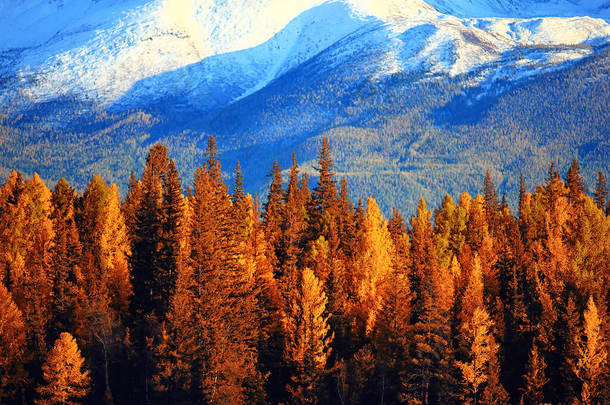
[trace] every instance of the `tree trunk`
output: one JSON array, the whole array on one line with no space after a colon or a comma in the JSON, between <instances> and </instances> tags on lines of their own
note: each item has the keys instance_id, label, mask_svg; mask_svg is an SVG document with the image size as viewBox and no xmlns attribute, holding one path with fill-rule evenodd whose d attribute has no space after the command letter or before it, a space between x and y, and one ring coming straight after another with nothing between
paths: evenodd
<instances>
[{"instance_id":1,"label":"tree trunk","mask_svg":"<svg viewBox=\"0 0 610 405\"><path fill-rule=\"evenodd\" d=\"M111 391L109 382L108 361L108 353L106 349L106 346L104 344L104 349L105 371L105 386L106 384L105 392L104 396L106 405L113 405L113 397Z\"/></svg>"}]
</instances>

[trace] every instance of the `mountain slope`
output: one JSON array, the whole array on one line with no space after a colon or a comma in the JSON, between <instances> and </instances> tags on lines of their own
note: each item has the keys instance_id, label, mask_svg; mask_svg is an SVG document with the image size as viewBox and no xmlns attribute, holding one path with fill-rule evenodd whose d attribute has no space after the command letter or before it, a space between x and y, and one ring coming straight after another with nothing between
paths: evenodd
<instances>
[{"instance_id":1,"label":"mountain slope","mask_svg":"<svg viewBox=\"0 0 610 405\"><path fill-rule=\"evenodd\" d=\"M529 181L541 182L550 160L563 167L574 157L588 160L583 171L589 183L597 170L609 171L609 73L610 8L605 0L345 0L341 1L305 0L293 6L283 0L126 0L26 0L19 2L0 0L0 125L0 178L14 168L31 174L35 169L52 182L63 176L81 188L95 172L125 187L131 169L140 169L148 147L157 140L167 144L190 182L190 172L203 161L203 150L208 134L217 137L227 173L238 160L248 174L249 191L264 193L267 171L276 157L285 168L295 150L304 170L314 176L314 157L321 135L330 137L339 174L348 178L358 198L374 193L387 213L389 201L398 201L406 212L420 194L435 203L448 191L478 190L485 170L490 170L503 193L514 194L519 172L524 171Z\"/></svg>"},{"instance_id":2,"label":"mountain slope","mask_svg":"<svg viewBox=\"0 0 610 405\"><path fill-rule=\"evenodd\" d=\"M0 91L0 103L18 106L69 96L121 109L145 106L169 98L203 111L224 106L259 90L275 79L349 36L356 39L335 55L334 64L353 62L353 44L374 43L375 52L357 62L368 67L367 73L375 78L403 71L425 69L432 73L459 75L501 59L514 50L524 46L577 45L600 45L610 38L610 26L605 18L610 12L601 1L576 3L566 0L539 2L532 0L465 0L448 2L443 0L352 0L336 1L308 0L289 5L281 0L236 0L228 1L176 0L132 1L100 0L71 1L63 0L28 0L18 3L7 0L0 3L0 71L5 76ZM540 52L536 60L520 59L505 62L533 71L590 55L592 51L586 47L566 52Z\"/></svg>"}]
</instances>

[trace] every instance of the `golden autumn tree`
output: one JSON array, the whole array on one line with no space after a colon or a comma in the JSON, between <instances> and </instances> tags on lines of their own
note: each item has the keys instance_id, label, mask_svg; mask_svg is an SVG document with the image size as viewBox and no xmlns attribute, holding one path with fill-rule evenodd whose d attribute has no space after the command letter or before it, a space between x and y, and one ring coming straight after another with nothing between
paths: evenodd
<instances>
[{"instance_id":1,"label":"golden autumn tree","mask_svg":"<svg viewBox=\"0 0 610 405\"><path fill-rule=\"evenodd\" d=\"M603 280L608 280L610 273L610 220L589 196L584 196L581 200L581 208L575 221L577 225L577 230L572 230L571 240L573 244L571 259L571 271L575 283L585 297L598 291L604 291Z\"/></svg>"},{"instance_id":2,"label":"golden autumn tree","mask_svg":"<svg viewBox=\"0 0 610 405\"><path fill-rule=\"evenodd\" d=\"M479 402L483 391L479 386L488 387L492 384L488 382L491 372L500 371L492 369L497 366L497 355L498 346L494 339L492 332L493 321L484 307L484 286L479 255L475 254L465 290L461 299L461 304L457 315L460 327L457 339L460 357L467 361L458 363L463 375L463 383L466 388L464 399L471 402ZM500 384L496 380L495 384Z\"/></svg>"},{"instance_id":3,"label":"golden autumn tree","mask_svg":"<svg viewBox=\"0 0 610 405\"><path fill-rule=\"evenodd\" d=\"M23 190L18 199L15 215L12 219L15 223L16 228L20 230L20 236L8 279L8 287L27 324L28 340L36 357L40 360L44 357L47 347L48 325L51 318L52 294L51 259L54 237L54 230L51 218L52 209L51 192L39 176L35 173L32 178L26 182Z\"/></svg>"},{"instance_id":4,"label":"golden autumn tree","mask_svg":"<svg viewBox=\"0 0 610 405\"><path fill-rule=\"evenodd\" d=\"M330 353L330 348L333 338L328 322L330 317L325 313L328 301L321 283L309 268L305 268L302 272L302 276L299 290L292 302L289 313L285 320L287 342L285 355L287 360L295 369L292 381L287 388L291 396L291 403L298 404L314 404L321 401L320 392L320 385Z\"/></svg>"},{"instance_id":5,"label":"golden autumn tree","mask_svg":"<svg viewBox=\"0 0 610 405\"><path fill-rule=\"evenodd\" d=\"M472 403L476 404L482 385L487 382L487 369L490 359L494 355L490 341L492 324L488 314L482 307L477 307L473 312L472 316L462 328L462 332L465 341L469 346L469 361L457 363L462 372L462 376L465 389L464 401L467 403Z\"/></svg>"},{"instance_id":6,"label":"golden autumn tree","mask_svg":"<svg viewBox=\"0 0 610 405\"><path fill-rule=\"evenodd\" d=\"M124 322L127 315L131 293L131 285L127 259L130 251L126 227L120 207L120 198L118 187L113 184L109 186L101 177L97 176L92 178L81 200L78 224L83 251L83 276L79 282L81 296L79 300L79 312L80 326L77 330L78 335L100 351L104 358L103 367L106 388L105 395L108 400L112 397L109 380L109 368L115 348L122 344L125 333Z\"/></svg>"},{"instance_id":7,"label":"golden autumn tree","mask_svg":"<svg viewBox=\"0 0 610 405\"><path fill-rule=\"evenodd\" d=\"M126 314L129 304L129 298L132 292L128 264L128 258L130 251L128 236L124 218L120 209L120 197L118 187L114 184L108 185L101 177L97 176L92 178L86 189L81 202L78 222L84 256L85 266L89 266L83 276L83 282L86 296L108 300L110 305L117 313Z\"/></svg>"},{"instance_id":8,"label":"golden autumn tree","mask_svg":"<svg viewBox=\"0 0 610 405\"><path fill-rule=\"evenodd\" d=\"M450 238L453 232L453 224L456 214L457 207L450 195L447 194L443 199L440 207L435 210L435 222L434 229L437 252L439 259L442 263L448 264L451 259L457 252L452 252L450 246Z\"/></svg>"},{"instance_id":9,"label":"golden autumn tree","mask_svg":"<svg viewBox=\"0 0 610 405\"><path fill-rule=\"evenodd\" d=\"M110 189L110 194L105 211L106 225L100 243L104 257L102 264L107 269L109 280L110 291L112 295L112 304L115 310L120 313L125 314L129 305L129 299L132 293L128 263L128 257L131 253L125 223L120 210L120 196L118 188L115 184L111 184Z\"/></svg>"},{"instance_id":10,"label":"golden autumn tree","mask_svg":"<svg viewBox=\"0 0 610 405\"><path fill-rule=\"evenodd\" d=\"M23 210L19 208L18 201L25 187L25 184L21 173L12 171L6 181L0 188L0 279L9 289L11 282L11 276L15 268L22 266L23 260L23 244L22 237L24 229L25 221Z\"/></svg>"},{"instance_id":11,"label":"golden autumn tree","mask_svg":"<svg viewBox=\"0 0 610 405\"><path fill-rule=\"evenodd\" d=\"M56 341L54 347L49 353L45 362L42 367L44 384L37 388L40 398L36 403L47 405L59 404L66 405L79 404L89 391L90 387L90 380L89 371L84 369L84 360L75 340L69 333L63 332Z\"/></svg>"},{"instance_id":12,"label":"golden autumn tree","mask_svg":"<svg viewBox=\"0 0 610 405\"><path fill-rule=\"evenodd\" d=\"M580 397L582 404L590 404L601 403L602 389L606 387L608 380L608 355L606 341L601 328L602 321L595 303L593 297L590 297L584 315L584 320L581 332L577 337L577 359L572 365L575 374L582 382L582 388Z\"/></svg>"},{"instance_id":13,"label":"golden autumn tree","mask_svg":"<svg viewBox=\"0 0 610 405\"><path fill-rule=\"evenodd\" d=\"M507 395L499 381L498 354L499 347L493 334L493 323L484 307L476 307L468 323L462 327L462 335L469 348L466 361L461 361L457 363L462 373L462 381L464 388L463 399L465 403L507 403Z\"/></svg>"},{"instance_id":14,"label":"golden autumn tree","mask_svg":"<svg viewBox=\"0 0 610 405\"><path fill-rule=\"evenodd\" d=\"M470 204L471 197L465 193L460 198L460 206L456 205L451 196L447 195L443 198L441 205L435 212L435 218L434 231L437 249L437 254L442 265L449 265L453 257L458 256L466 240L466 236L468 213L467 205Z\"/></svg>"},{"instance_id":15,"label":"golden autumn tree","mask_svg":"<svg viewBox=\"0 0 610 405\"><path fill-rule=\"evenodd\" d=\"M375 351L377 380L376 385L382 402L386 400L390 403L398 402L402 386L400 380L407 372L410 345L412 341L412 327L411 323L413 294L410 285L409 246L410 242L406 233L406 225L401 217L395 209L388 226L394 244L392 269L379 293L382 297L382 305L376 318L372 334L372 341Z\"/></svg>"},{"instance_id":16,"label":"golden autumn tree","mask_svg":"<svg viewBox=\"0 0 610 405\"><path fill-rule=\"evenodd\" d=\"M469 215L467 241L470 246L480 257L481 268L486 289L488 293L486 296L486 303L493 302L490 298L499 295L499 289L498 270L495 265L498 258L494 244L494 239L488 223L487 206L485 199L482 195L478 195L472 202ZM491 214L494 221L498 220L496 211Z\"/></svg>"},{"instance_id":17,"label":"golden autumn tree","mask_svg":"<svg viewBox=\"0 0 610 405\"><path fill-rule=\"evenodd\" d=\"M24 368L24 363L26 359L26 327L21 313L13 301L11 295L2 282L0 282L0 402L14 398L18 391L25 386L27 375Z\"/></svg>"},{"instance_id":18,"label":"golden autumn tree","mask_svg":"<svg viewBox=\"0 0 610 405\"><path fill-rule=\"evenodd\" d=\"M484 286L480 260L479 256L475 254L475 256L472 267L468 278L468 282L464 291L464 294L461 300L461 305L458 317L462 325L467 325L470 321L476 309L483 307Z\"/></svg>"},{"instance_id":19,"label":"golden autumn tree","mask_svg":"<svg viewBox=\"0 0 610 405\"><path fill-rule=\"evenodd\" d=\"M329 277L331 273L332 266L330 254L330 249L329 242L322 236L321 236L315 240L311 242L304 261L304 265L310 268L321 282L323 286L327 285ZM290 287L294 288L294 284Z\"/></svg>"},{"instance_id":20,"label":"golden autumn tree","mask_svg":"<svg viewBox=\"0 0 610 405\"><path fill-rule=\"evenodd\" d=\"M358 296L364 312L363 316L367 334L371 332L374 326L378 313L381 309L383 302L382 286L387 282L392 270L392 261L394 248L393 241L387 228L387 223L383 218L375 199L369 197L367 201L366 214L364 222L364 229L363 248L358 262L360 283L358 291Z\"/></svg>"}]
</instances>

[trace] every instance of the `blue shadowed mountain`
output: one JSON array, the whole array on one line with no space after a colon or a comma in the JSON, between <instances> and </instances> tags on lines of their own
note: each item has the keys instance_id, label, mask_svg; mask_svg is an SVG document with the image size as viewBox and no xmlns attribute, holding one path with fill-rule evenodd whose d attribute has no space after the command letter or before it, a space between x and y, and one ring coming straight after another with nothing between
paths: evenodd
<instances>
[{"instance_id":1,"label":"blue shadowed mountain","mask_svg":"<svg viewBox=\"0 0 610 405\"><path fill-rule=\"evenodd\" d=\"M0 26L13 28L0 28L0 101L6 114L0 117L1 177L12 167L30 173L35 169L51 182L63 176L80 187L97 171L125 187L130 170L140 170L147 148L157 140L167 144L189 183L192 170L202 162L206 136L216 136L227 174L240 160L249 191L263 193L273 158L287 168L294 150L304 171L315 176L315 155L321 136L330 137L339 176L346 176L357 197L376 194L387 213L387 201L398 201L405 210L421 195L437 203L445 190L479 190L485 170L490 170L501 191L513 196L520 171L532 182L542 179L551 160L563 167L575 156L586 161L583 171L590 183L597 170L608 170L608 71L609 9L607 1L529 0L355 0L335 1L309 0L292 7L279 0L242 0L204 2L197 0L131 1L65 1L29 0L19 3L0 1Z\"/></svg>"}]
</instances>

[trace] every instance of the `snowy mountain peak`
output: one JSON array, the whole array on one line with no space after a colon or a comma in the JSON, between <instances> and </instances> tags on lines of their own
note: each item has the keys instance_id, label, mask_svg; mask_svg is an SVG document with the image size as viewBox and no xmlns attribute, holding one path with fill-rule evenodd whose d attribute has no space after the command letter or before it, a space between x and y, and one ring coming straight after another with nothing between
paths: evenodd
<instances>
[{"instance_id":1,"label":"snowy mountain peak","mask_svg":"<svg viewBox=\"0 0 610 405\"><path fill-rule=\"evenodd\" d=\"M476 70L481 72L475 84L500 78L514 79L557 67L590 54L594 50L581 46L605 44L610 37L610 6L607 0L305 0L298 2L279 0L27 0L22 1L0 0L0 71L7 79L0 90L0 104L24 105L68 95L120 108L146 105L169 97L181 99L199 109L219 107L254 93L288 71L313 58L323 57L329 65L348 61L362 66L374 79L401 71L422 70L435 74L457 75ZM514 48L546 46L512 60L505 59Z\"/></svg>"}]
</instances>

